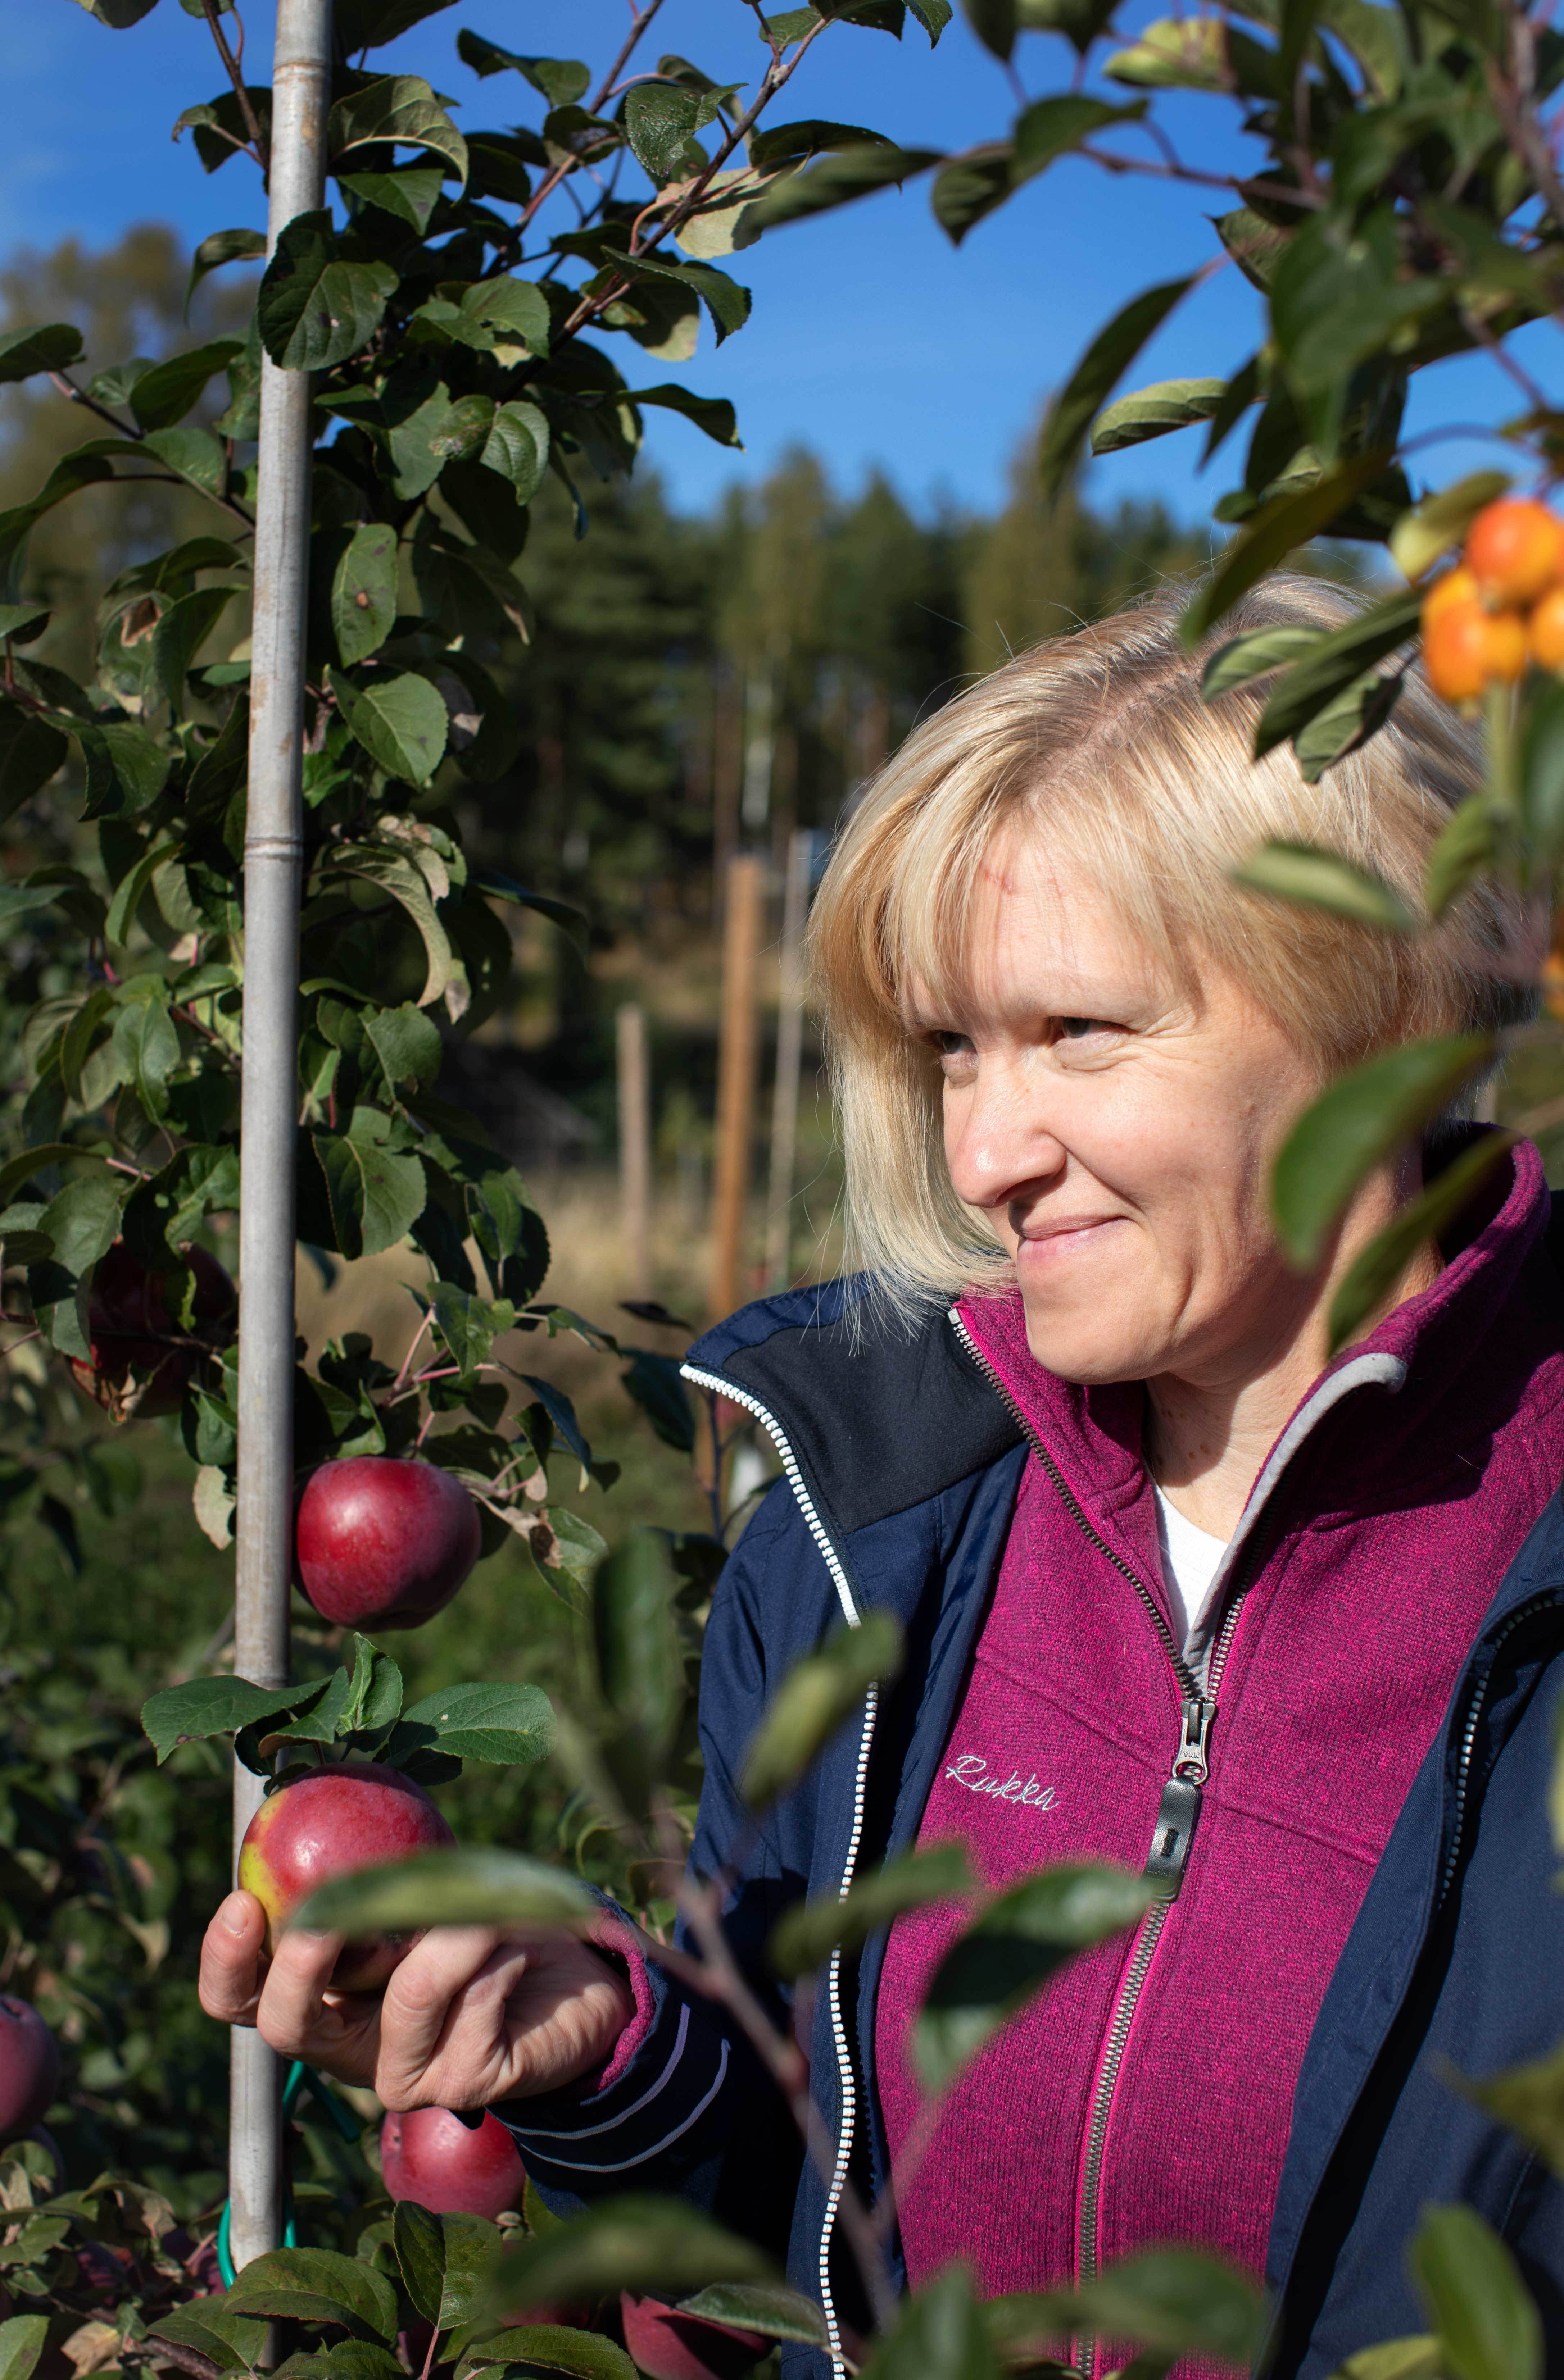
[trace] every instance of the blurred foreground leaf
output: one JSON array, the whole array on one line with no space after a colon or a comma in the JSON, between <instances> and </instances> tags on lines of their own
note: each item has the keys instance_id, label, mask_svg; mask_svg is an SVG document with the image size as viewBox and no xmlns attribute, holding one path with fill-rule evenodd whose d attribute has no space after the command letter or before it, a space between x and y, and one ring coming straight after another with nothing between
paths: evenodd
<instances>
[{"instance_id":1,"label":"blurred foreground leaf","mask_svg":"<svg viewBox=\"0 0 1564 2380\"><path fill-rule=\"evenodd\" d=\"M581 1885L542 1861L497 1850L457 1850L425 1852L402 1862L367 1867L333 1879L296 1910L290 1923L306 1930L344 1932L348 1937L436 1925L475 1925L581 1932L601 1915L601 1905Z\"/></svg>"},{"instance_id":2,"label":"blurred foreground leaf","mask_svg":"<svg viewBox=\"0 0 1564 2380\"><path fill-rule=\"evenodd\" d=\"M1442 2364L1453 2380L1541 2380L1545 2366L1541 2318L1509 2247L1473 2211L1460 2204L1427 2208L1408 2252L1409 2266L1423 2310L1439 2339Z\"/></svg>"},{"instance_id":3,"label":"blurred foreground leaf","mask_svg":"<svg viewBox=\"0 0 1564 2380\"><path fill-rule=\"evenodd\" d=\"M799 1660L784 1678L749 1743L739 1786L749 1809L758 1812L799 1781L813 1758L862 1701L871 1686L898 1672L902 1658L902 1631L891 1614L872 1610L858 1627L840 1629L819 1653Z\"/></svg>"},{"instance_id":4,"label":"blurred foreground leaf","mask_svg":"<svg viewBox=\"0 0 1564 2380\"><path fill-rule=\"evenodd\" d=\"M603 2202L575 2219L502 2252L485 2293L484 2310L497 2318L544 2302L590 2301L618 2289L677 2300L715 2282L770 2279L771 2265L760 2250L676 2199L633 2195Z\"/></svg>"},{"instance_id":5,"label":"blurred foreground leaf","mask_svg":"<svg viewBox=\"0 0 1564 2380\"><path fill-rule=\"evenodd\" d=\"M799 1975L821 1964L836 1948L855 1949L875 1930L904 1912L971 1892L975 1885L963 1845L952 1842L891 1861L859 1880L845 1897L826 1893L793 1907L776 1925L768 1942L768 1954L775 1969L783 1975Z\"/></svg>"}]
</instances>

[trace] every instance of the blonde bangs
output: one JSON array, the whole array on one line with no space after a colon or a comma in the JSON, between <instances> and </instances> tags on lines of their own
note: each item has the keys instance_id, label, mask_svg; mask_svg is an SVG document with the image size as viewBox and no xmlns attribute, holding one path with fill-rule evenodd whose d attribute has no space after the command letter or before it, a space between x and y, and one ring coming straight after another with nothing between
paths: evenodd
<instances>
[{"instance_id":1,"label":"blonde bangs","mask_svg":"<svg viewBox=\"0 0 1564 2380\"><path fill-rule=\"evenodd\" d=\"M956 999L966 978L971 906L984 858L1001 831L1032 838L1102 891L1158 965L1188 988L1212 965L1236 980L1328 1076L1400 1038L1494 1026L1523 1012L1518 913L1500 891L1478 886L1423 935L1388 935L1326 912L1244 893L1232 874L1264 842L1306 843L1338 851L1384 879L1415 911L1429 848L1456 806L1482 782L1477 738L1410 673L1389 726L1309 785L1289 746L1252 759L1253 733L1270 682L1205 703L1199 684L1209 653L1234 635L1266 626L1337 626L1359 608L1339 590L1313 580L1282 579L1252 595L1204 650L1186 651L1178 634L1183 590L1033 650L975 686L914 731L872 786L834 851L811 920L812 975L830 1056L843 1150L849 1251L883 1298L910 1317L933 1300L1004 1282L1009 1267L984 1220L957 1199L945 1167L938 1060L909 1027L909 988L915 982L941 1003Z\"/></svg>"}]
</instances>

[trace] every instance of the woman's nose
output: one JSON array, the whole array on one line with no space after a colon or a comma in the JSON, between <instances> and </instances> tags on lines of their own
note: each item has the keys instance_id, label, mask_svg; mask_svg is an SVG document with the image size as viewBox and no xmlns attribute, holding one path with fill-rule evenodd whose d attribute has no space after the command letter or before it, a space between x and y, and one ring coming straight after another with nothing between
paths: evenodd
<instances>
[{"instance_id":1,"label":"woman's nose","mask_svg":"<svg viewBox=\"0 0 1564 2380\"><path fill-rule=\"evenodd\" d=\"M1067 1150L1048 1118L1041 1112L1035 1092L1020 1083L1009 1070L990 1074L986 1084L981 1068L975 1084L947 1104L946 1135L947 1167L956 1194L969 1206L990 1210L1002 1207L1032 1186L1055 1179L1067 1164Z\"/></svg>"}]
</instances>

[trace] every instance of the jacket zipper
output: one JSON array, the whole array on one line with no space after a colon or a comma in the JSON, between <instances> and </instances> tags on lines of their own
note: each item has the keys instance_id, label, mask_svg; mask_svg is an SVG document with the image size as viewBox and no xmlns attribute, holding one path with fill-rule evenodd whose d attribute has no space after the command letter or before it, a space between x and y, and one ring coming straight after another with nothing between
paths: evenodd
<instances>
[{"instance_id":1,"label":"jacket zipper","mask_svg":"<svg viewBox=\"0 0 1564 2380\"><path fill-rule=\"evenodd\" d=\"M856 2126L856 2082L841 2005L840 1978L841 1951L834 1949L827 1969L827 2002L830 2031L837 2059L841 2110L835 2162L827 2192L819 2249L818 2277L834 2380L843 2380L847 2368L831 2283L830 2253L836 2220L848 2175ZM758 1419L776 1445L797 1503L834 1584L849 1626L862 1624L843 1564L818 1513L787 1436L776 1419L758 1400L718 1375L686 1363L681 1377L745 1408ZM877 1718L878 1688L871 1684L865 1696L864 1719L856 1767L851 1829L837 1895L845 1899L853 1881L864 1822L869 1758Z\"/></svg>"},{"instance_id":2,"label":"jacket zipper","mask_svg":"<svg viewBox=\"0 0 1564 2380\"><path fill-rule=\"evenodd\" d=\"M1076 2251L1078 2287L1094 2280L1098 2271L1097 2234L1104 2155L1118 2078L1142 1990L1181 1883L1208 1771L1211 1731L1217 1713L1217 1694L1249 1583L1233 1594L1208 1662L1204 1688L1188 1664L1151 1590L1094 1529L1029 1419L973 1341L956 1307L948 1315L962 1345L1014 1418L1078 1528L1134 1589L1152 1620L1182 1698L1179 1734L1169 1776L1162 1790L1145 1874L1157 1895L1143 1919L1114 2006L1092 2096L1080 2182ZM1094 2380L1097 2358L1096 2341L1079 2339L1076 2362L1085 2380ZM1252 1573L1253 1540L1242 1566Z\"/></svg>"},{"instance_id":3,"label":"jacket zipper","mask_svg":"<svg viewBox=\"0 0 1564 2380\"><path fill-rule=\"evenodd\" d=\"M1470 1776L1476 1741L1494 1667L1491 1660L1488 1672L1473 1694L1463 1723L1457 1766L1455 1815L1450 1842L1436 1895L1435 1914L1442 1908L1453 1881L1462 1843ZM1543 1609L1561 1603L1557 1590L1532 1597L1509 1614L1492 1640L1494 1657L1514 1631Z\"/></svg>"}]
</instances>

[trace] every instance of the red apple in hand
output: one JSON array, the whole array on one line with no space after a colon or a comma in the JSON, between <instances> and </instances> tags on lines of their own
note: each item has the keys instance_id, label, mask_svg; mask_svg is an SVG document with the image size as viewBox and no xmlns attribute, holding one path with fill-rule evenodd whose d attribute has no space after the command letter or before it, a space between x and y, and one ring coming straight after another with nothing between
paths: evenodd
<instances>
[{"instance_id":1,"label":"red apple in hand","mask_svg":"<svg viewBox=\"0 0 1564 2380\"><path fill-rule=\"evenodd\" d=\"M0 1996L0 2144L28 2133L38 2123L55 2095L61 2064L57 2046L46 2022L30 2003L11 1996Z\"/></svg>"},{"instance_id":2,"label":"red apple in hand","mask_svg":"<svg viewBox=\"0 0 1564 2380\"><path fill-rule=\"evenodd\" d=\"M637 2367L650 2380L739 2380L769 2350L773 2341L760 2334L691 2316L654 2298L635 2296L622 2291L620 2308L626 2347Z\"/></svg>"},{"instance_id":3,"label":"red apple in hand","mask_svg":"<svg viewBox=\"0 0 1564 2380\"><path fill-rule=\"evenodd\" d=\"M312 1606L326 1621L356 1628L419 1625L445 1606L461 1585L480 1554L481 1530L478 1510L464 1487L442 1468L416 1461L365 1455L327 1463L313 1473L300 1500L296 1528L296 1572Z\"/></svg>"},{"instance_id":4,"label":"red apple in hand","mask_svg":"<svg viewBox=\"0 0 1564 2380\"><path fill-rule=\"evenodd\" d=\"M380 2139L382 2171L388 2193L394 2201L409 2200L434 2213L468 2213L492 2219L520 2202L526 2175L510 2132L493 2115L485 2114L480 2126L470 2129L457 2115L444 2108L427 2107L385 2117Z\"/></svg>"},{"instance_id":5,"label":"red apple in hand","mask_svg":"<svg viewBox=\"0 0 1564 2380\"><path fill-rule=\"evenodd\" d=\"M238 1884L259 1898L266 1915L268 1953L293 1912L329 1878L366 1866L404 1859L428 1848L451 1846L456 1838L429 1796L410 1779L380 1764L348 1761L312 1771L267 1796L246 1829L238 1864ZM331 1975L332 1987L346 1991L371 1991L382 1987L416 1937L399 1933L347 1943Z\"/></svg>"}]
</instances>

